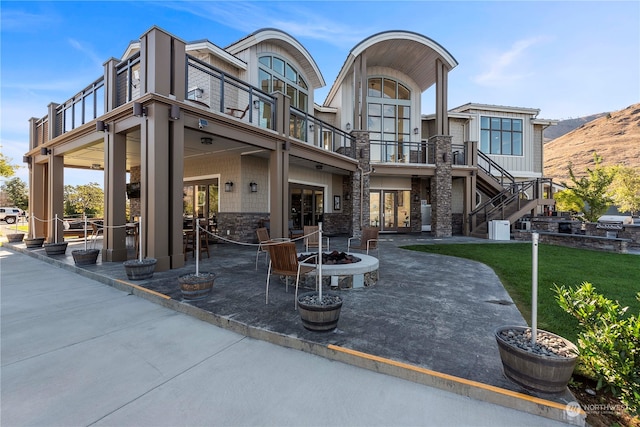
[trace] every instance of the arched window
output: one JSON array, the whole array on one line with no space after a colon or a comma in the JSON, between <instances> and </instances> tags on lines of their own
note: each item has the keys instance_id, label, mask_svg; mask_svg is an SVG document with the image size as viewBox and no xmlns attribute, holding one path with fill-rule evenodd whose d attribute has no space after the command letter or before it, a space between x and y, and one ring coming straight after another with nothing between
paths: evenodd
<instances>
[{"instance_id":1,"label":"arched window","mask_svg":"<svg viewBox=\"0 0 640 427\"><path fill-rule=\"evenodd\" d=\"M259 58L259 80L261 89L268 93L279 91L287 95L291 98L291 105L303 111L307 111L308 103L308 85L301 75L294 66L282 58L272 55L264 55Z\"/></svg>"},{"instance_id":2,"label":"arched window","mask_svg":"<svg viewBox=\"0 0 640 427\"><path fill-rule=\"evenodd\" d=\"M407 86L393 79L386 77L369 77L367 86L368 128L370 133L371 151L371 162L409 162L409 156L411 137L411 91Z\"/></svg>"}]
</instances>

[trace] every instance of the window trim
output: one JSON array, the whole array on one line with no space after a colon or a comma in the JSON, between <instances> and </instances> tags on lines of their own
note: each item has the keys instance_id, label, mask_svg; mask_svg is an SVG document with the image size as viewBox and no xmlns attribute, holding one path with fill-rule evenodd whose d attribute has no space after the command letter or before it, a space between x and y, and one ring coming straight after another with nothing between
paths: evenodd
<instances>
[{"instance_id":1,"label":"window trim","mask_svg":"<svg viewBox=\"0 0 640 427\"><path fill-rule=\"evenodd\" d=\"M480 115L479 126L479 150L488 155L498 156L521 157L525 156L524 146L525 146L524 130L525 120L522 118L517 118L500 116ZM511 153L503 153L504 142L503 137L504 132L510 134L510 143ZM499 148L499 152L492 151L493 145L493 138L491 133L496 132L499 139L497 146ZM514 140L514 135L520 135L520 142L519 144L520 154L513 154L515 150ZM520 122L520 131L514 130L514 122ZM494 120L499 121L499 128L493 128L492 124ZM503 122L509 120L508 130L503 128ZM483 123L486 119L488 122L488 127L484 127ZM486 145L483 139L485 134L487 134L487 138ZM483 145L485 145L488 151L483 150Z\"/></svg>"}]
</instances>

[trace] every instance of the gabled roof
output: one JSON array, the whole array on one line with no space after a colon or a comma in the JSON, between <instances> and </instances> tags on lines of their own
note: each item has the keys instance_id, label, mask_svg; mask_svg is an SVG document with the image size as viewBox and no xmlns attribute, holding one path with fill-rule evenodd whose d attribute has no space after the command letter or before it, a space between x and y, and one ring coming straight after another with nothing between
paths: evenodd
<instances>
[{"instance_id":1,"label":"gabled roof","mask_svg":"<svg viewBox=\"0 0 640 427\"><path fill-rule=\"evenodd\" d=\"M354 62L358 56L366 52L367 58L367 67L380 66L395 69L411 77L423 92L436 83L436 60L440 59L451 71L458 64L454 57L441 45L429 38L418 33L406 31L388 31L376 34L362 41L351 50L344 63L325 101L326 106L330 103L344 80L351 74Z\"/></svg>"},{"instance_id":2,"label":"gabled roof","mask_svg":"<svg viewBox=\"0 0 640 427\"><path fill-rule=\"evenodd\" d=\"M301 66L303 71L307 78L307 83L314 89L322 87L326 85L321 72L315 61L307 50L294 38L281 30L270 28L261 29L226 47L225 50L232 55L236 55L240 52L260 43L264 42L268 42L278 46L285 50L289 56L295 59Z\"/></svg>"}]
</instances>

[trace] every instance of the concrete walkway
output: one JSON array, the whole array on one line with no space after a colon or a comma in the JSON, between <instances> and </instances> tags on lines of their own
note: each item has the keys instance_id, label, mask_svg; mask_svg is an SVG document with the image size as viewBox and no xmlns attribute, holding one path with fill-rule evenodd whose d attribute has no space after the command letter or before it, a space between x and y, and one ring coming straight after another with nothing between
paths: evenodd
<instances>
[{"instance_id":1,"label":"concrete walkway","mask_svg":"<svg viewBox=\"0 0 640 427\"><path fill-rule=\"evenodd\" d=\"M255 248L226 244L211 245L211 258L201 261L201 271L214 271L219 275L210 298L197 302L182 302L175 277L195 270L192 257L183 269L156 273L151 280L128 282L121 263L102 263L80 268L74 266L70 251L83 245L73 241L64 256L47 256L42 249L28 250L20 243L11 248L28 256L2 251L2 422L15 404L5 412L7 369L61 353L69 369L87 362L86 371L72 375L70 390L80 386L80 398L88 392L86 386L108 394L106 401L88 405L102 410L87 409L95 417L83 419L82 425L122 412L174 384L182 384L173 401L152 408L162 414L157 420L144 409L146 418L173 424L164 409L177 410L179 425L209 424L256 425L272 424L355 425L373 424L394 425L484 424L485 408L498 417L485 416L490 425L553 425L536 415L580 425L583 420L564 410L573 397L569 394L546 396L530 394L504 377L492 332L497 325L525 323L494 273L484 265L460 259L403 250L401 245L435 243L434 239L398 235L388 236L380 255L381 279L375 287L344 292L345 302L337 330L328 334L305 331L293 306L293 294L272 282L269 305L264 304L265 265L255 270ZM219 419L208 413L201 421L192 420L192 401L198 412L212 404ZM82 349L80 358L64 356L66 351L99 344L104 340L114 348ZM26 416L24 405L31 405L26 393L18 395L15 414ZM28 328L18 327L21 312L31 324L35 336L27 335ZM454 406L426 403L436 395L452 401ZM66 382L67 372L60 378L51 373L55 390ZM331 238L332 248L346 247L346 239ZM223 359L210 374L198 369ZM193 372L198 372L188 387L179 382ZM475 239L453 238L445 242L487 242ZM324 405L320 416L314 411L319 398ZM326 380L326 369L340 369ZM119 375L136 380L134 388ZM127 294L135 294L158 304L152 304ZM181 325L188 322L189 328L173 326L174 318ZM387 407L398 396L398 408ZM314 377L312 386L300 379ZM42 383L35 383L38 393L43 393ZM15 335L16 342L9 345L6 339ZM416 401L413 394L429 396ZM58 363L44 362L43 366L52 367ZM472 413L454 407L461 404ZM128 292L122 293L97 282ZM294 417L312 415L309 420ZM56 282L57 273L65 276Z\"/></svg>"}]
</instances>

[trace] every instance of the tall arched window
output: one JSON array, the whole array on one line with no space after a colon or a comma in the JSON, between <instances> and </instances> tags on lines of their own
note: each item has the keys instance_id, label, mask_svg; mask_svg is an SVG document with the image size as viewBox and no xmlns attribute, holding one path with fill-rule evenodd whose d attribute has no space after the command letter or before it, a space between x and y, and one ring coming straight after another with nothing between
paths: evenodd
<instances>
[{"instance_id":1,"label":"tall arched window","mask_svg":"<svg viewBox=\"0 0 640 427\"><path fill-rule=\"evenodd\" d=\"M411 136L411 91L407 86L393 79L386 77L369 77L368 82L367 100L368 110L368 129L370 133L371 151L371 162L409 162L409 155Z\"/></svg>"},{"instance_id":2,"label":"tall arched window","mask_svg":"<svg viewBox=\"0 0 640 427\"><path fill-rule=\"evenodd\" d=\"M273 55L264 55L259 58L259 76L260 86L262 90L268 93L279 91L287 95L291 98L291 105L306 112L308 105L308 85L301 75L292 64L281 58Z\"/></svg>"}]
</instances>

